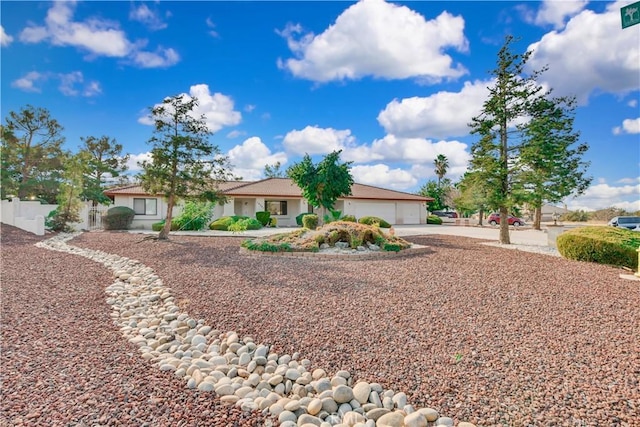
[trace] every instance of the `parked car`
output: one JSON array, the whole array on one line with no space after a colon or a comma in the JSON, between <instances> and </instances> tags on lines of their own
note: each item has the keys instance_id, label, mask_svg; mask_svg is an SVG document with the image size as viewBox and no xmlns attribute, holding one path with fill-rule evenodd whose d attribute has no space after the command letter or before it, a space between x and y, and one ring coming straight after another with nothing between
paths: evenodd
<instances>
[{"instance_id":1,"label":"parked car","mask_svg":"<svg viewBox=\"0 0 640 427\"><path fill-rule=\"evenodd\" d=\"M508 215L508 224L517 227L525 225L525 221L523 219L510 215ZM500 224L500 214L496 213L492 213L487 219L487 222L491 225L496 225Z\"/></svg>"},{"instance_id":2,"label":"parked car","mask_svg":"<svg viewBox=\"0 0 640 427\"><path fill-rule=\"evenodd\" d=\"M640 226L640 216L619 216L611 219L608 224L609 226L618 227L623 227L632 230L639 226Z\"/></svg>"},{"instance_id":3,"label":"parked car","mask_svg":"<svg viewBox=\"0 0 640 427\"><path fill-rule=\"evenodd\" d=\"M439 217L454 218L458 218L458 214L456 212L446 211L435 211L431 213Z\"/></svg>"}]
</instances>

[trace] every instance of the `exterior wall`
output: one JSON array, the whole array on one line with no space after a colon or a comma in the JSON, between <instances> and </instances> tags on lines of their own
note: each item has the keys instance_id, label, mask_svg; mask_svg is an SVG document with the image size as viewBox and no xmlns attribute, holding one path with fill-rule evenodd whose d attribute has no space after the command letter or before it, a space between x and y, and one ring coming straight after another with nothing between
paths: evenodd
<instances>
[{"instance_id":1,"label":"exterior wall","mask_svg":"<svg viewBox=\"0 0 640 427\"><path fill-rule=\"evenodd\" d=\"M353 215L358 219L364 216L376 216L381 218L393 225L409 225L426 224L426 204L422 202L415 202L373 201L351 200L343 200L341 205L336 204L336 207L343 206L342 213L345 215Z\"/></svg>"},{"instance_id":2,"label":"exterior wall","mask_svg":"<svg viewBox=\"0 0 640 427\"><path fill-rule=\"evenodd\" d=\"M151 224L162 221L166 217L167 211L167 204L163 197L140 196L126 195L116 195L114 198L114 206L125 206L133 209L134 198L155 198L157 201L157 215L135 215L135 216L130 229L151 229ZM173 218L180 214L182 208L181 203L173 207Z\"/></svg>"},{"instance_id":3,"label":"exterior wall","mask_svg":"<svg viewBox=\"0 0 640 427\"><path fill-rule=\"evenodd\" d=\"M57 208L57 205L46 204L42 204L38 201L20 201L17 197L10 200L2 200L0 214L0 222L17 227L37 235L44 235L45 231L45 219L49 213Z\"/></svg>"},{"instance_id":4,"label":"exterior wall","mask_svg":"<svg viewBox=\"0 0 640 427\"><path fill-rule=\"evenodd\" d=\"M407 225L426 224L426 203L406 202L396 202L396 225Z\"/></svg>"}]
</instances>

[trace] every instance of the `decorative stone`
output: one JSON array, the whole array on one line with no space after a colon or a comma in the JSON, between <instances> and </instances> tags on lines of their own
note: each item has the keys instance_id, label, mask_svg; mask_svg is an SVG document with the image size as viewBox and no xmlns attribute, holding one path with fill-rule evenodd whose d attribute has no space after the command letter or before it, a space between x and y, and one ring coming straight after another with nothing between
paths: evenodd
<instances>
[{"instance_id":1,"label":"decorative stone","mask_svg":"<svg viewBox=\"0 0 640 427\"><path fill-rule=\"evenodd\" d=\"M298 425L300 426L310 424L318 427L321 425L322 421L321 419L309 414L303 414L299 416L298 421Z\"/></svg>"},{"instance_id":2,"label":"decorative stone","mask_svg":"<svg viewBox=\"0 0 640 427\"><path fill-rule=\"evenodd\" d=\"M426 417L427 421L432 422L436 421L439 417L439 413L435 409L429 408L422 408L417 411L421 413Z\"/></svg>"},{"instance_id":3,"label":"decorative stone","mask_svg":"<svg viewBox=\"0 0 640 427\"><path fill-rule=\"evenodd\" d=\"M339 385L333 389L333 399L338 403L346 403L354 398L353 390L349 387L345 385Z\"/></svg>"},{"instance_id":4,"label":"decorative stone","mask_svg":"<svg viewBox=\"0 0 640 427\"><path fill-rule=\"evenodd\" d=\"M355 399L361 404L367 403L371 392L371 386L366 382L358 382L353 388L353 394Z\"/></svg>"},{"instance_id":5,"label":"decorative stone","mask_svg":"<svg viewBox=\"0 0 640 427\"><path fill-rule=\"evenodd\" d=\"M454 421L452 418L446 417L440 417L435 421L436 425L440 425L444 426L453 427L454 425Z\"/></svg>"},{"instance_id":6,"label":"decorative stone","mask_svg":"<svg viewBox=\"0 0 640 427\"><path fill-rule=\"evenodd\" d=\"M310 401L307 406L307 412L312 415L315 415L319 413L322 408L322 402L320 399L316 398Z\"/></svg>"},{"instance_id":7,"label":"decorative stone","mask_svg":"<svg viewBox=\"0 0 640 427\"><path fill-rule=\"evenodd\" d=\"M367 418L377 421L380 417L391 412L388 409L384 408L376 408L366 413Z\"/></svg>"},{"instance_id":8,"label":"decorative stone","mask_svg":"<svg viewBox=\"0 0 640 427\"><path fill-rule=\"evenodd\" d=\"M404 416L399 412L390 412L377 419L376 424L377 427L383 426L386 427L404 427Z\"/></svg>"},{"instance_id":9,"label":"decorative stone","mask_svg":"<svg viewBox=\"0 0 640 427\"><path fill-rule=\"evenodd\" d=\"M418 412L414 412L407 415L404 419L404 423L405 427L427 427L428 423L426 417L422 413Z\"/></svg>"},{"instance_id":10,"label":"decorative stone","mask_svg":"<svg viewBox=\"0 0 640 427\"><path fill-rule=\"evenodd\" d=\"M284 410L278 416L278 420L281 424L282 423L286 421L291 421L295 423L297 421L297 417L293 412Z\"/></svg>"}]
</instances>

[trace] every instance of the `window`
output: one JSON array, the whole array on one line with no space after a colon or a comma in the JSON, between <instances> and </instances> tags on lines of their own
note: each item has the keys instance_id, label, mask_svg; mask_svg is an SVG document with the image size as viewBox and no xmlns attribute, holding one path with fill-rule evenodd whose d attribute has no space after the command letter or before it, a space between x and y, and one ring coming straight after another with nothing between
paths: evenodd
<instances>
[{"instance_id":1,"label":"window","mask_svg":"<svg viewBox=\"0 0 640 427\"><path fill-rule=\"evenodd\" d=\"M287 215L287 201L272 201L266 200L265 203L265 209L271 213L271 215Z\"/></svg>"},{"instance_id":2,"label":"window","mask_svg":"<svg viewBox=\"0 0 640 427\"><path fill-rule=\"evenodd\" d=\"M157 215L157 199L153 198L134 198L134 205L133 209L134 209L136 215Z\"/></svg>"}]
</instances>

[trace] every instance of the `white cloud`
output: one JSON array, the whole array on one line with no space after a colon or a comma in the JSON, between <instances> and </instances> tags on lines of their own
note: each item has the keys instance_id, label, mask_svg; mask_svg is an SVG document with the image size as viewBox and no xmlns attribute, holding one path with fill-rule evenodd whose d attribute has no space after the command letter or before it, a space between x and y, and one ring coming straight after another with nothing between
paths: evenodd
<instances>
[{"instance_id":1,"label":"white cloud","mask_svg":"<svg viewBox=\"0 0 640 427\"><path fill-rule=\"evenodd\" d=\"M599 13L589 10L584 10L570 20L562 31L552 31L543 36L541 40L530 45L528 49L534 51L527 66L533 69L540 69L549 63L550 67L540 79L554 89L554 95L575 95L581 104L585 104L590 94L597 91L622 94L639 88L640 58L640 50L636 31L620 31L620 7L627 2L616 2L608 5L605 13Z\"/></svg>"},{"instance_id":2,"label":"white cloud","mask_svg":"<svg viewBox=\"0 0 640 427\"><path fill-rule=\"evenodd\" d=\"M635 108L638 104L638 100L636 99L632 99L626 104L630 107Z\"/></svg>"},{"instance_id":3,"label":"white cloud","mask_svg":"<svg viewBox=\"0 0 640 427\"><path fill-rule=\"evenodd\" d=\"M401 169L390 169L386 164L377 164L375 165L360 165L351 167L351 172L356 182L364 184L399 190L405 190L416 185L418 181L412 174L405 170Z\"/></svg>"},{"instance_id":4,"label":"white cloud","mask_svg":"<svg viewBox=\"0 0 640 427\"><path fill-rule=\"evenodd\" d=\"M584 9L588 2L588 0L567 1L567 0L560 1L556 0L544 0L537 13L533 22L538 25L545 25L549 24L553 25L557 30L564 26L566 18L574 16Z\"/></svg>"},{"instance_id":5,"label":"white cloud","mask_svg":"<svg viewBox=\"0 0 640 427\"><path fill-rule=\"evenodd\" d=\"M156 52L138 51L132 53L132 59L133 63L143 68L165 68L173 65L179 62L180 58L178 54L174 49L158 47Z\"/></svg>"},{"instance_id":6,"label":"white cloud","mask_svg":"<svg viewBox=\"0 0 640 427\"><path fill-rule=\"evenodd\" d=\"M13 40L13 37L7 34L4 29L0 24L0 46L5 47L9 45Z\"/></svg>"},{"instance_id":7,"label":"white cloud","mask_svg":"<svg viewBox=\"0 0 640 427\"><path fill-rule=\"evenodd\" d=\"M470 132L468 125L473 117L478 115L482 111L482 106L489 94L487 87L492 86L494 82L488 81L477 81L473 82L465 82L463 88L458 92L439 92L427 97L415 97L391 101L378 116L378 121L388 133L404 137L421 137L442 138L466 135Z\"/></svg>"},{"instance_id":8,"label":"white cloud","mask_svg":"<svg viewBox=\"0 0 640 427\"><path fill-rule=\"evenodd\" d=\"M287 151L293 153L302 155L306 153L310 155L319 154L326 154L336 150L344 149L346 145L351 144L354 140L349 129L343 130L338 130L331 128L321 128L317 126L308 126L301 130L294 130L287 133L283 139L283 143Z\"/></svg>"},{"instance_id":9,"label":"white cloud","mask_svg":"<svg viewBox=\"0 0 640 427\"><path fill-rule=\"evenodd\" d=\"M145 25L149 29L154 31L163 29L167 27L166 23L161 20L160 14L156 11L152 11L146 4L142 4L138 7L133 6L129 14L129 19L140 22Z\"/></svg>"},{"instance_id":10,"label":"white cloud","mask_svg":"<svg viewBox=\"0 0 640 427\"><path fill-rule=\"evenodd\" d=\"M213 29L216 27L216 26L214 22L208 17L206 20L206 24L208 28L210 28L209 32L207 33L213 37L219 37L219 33Z\"/></svg>"},{"instance_id":11,"label":"white cloud","mask_svg":"<svg viewBox=\"0 0 640 427\"><path fill-rule=\"evenodd\" d=\"M46 80L48 75L33 71L26 74L22 77L12 82L10 86L17 88L26 92L41 92L41 89L37 85L38 82L42 82Z\"/></svg>"},{"instance_id":12,"label":"white cloud","mask_svg":"<svg viewBox=\"0 0 640 427\"><path fill-rule=\"evenodd\" d=\"M279 162L282 166L287 162L287 155L283 152L272 153L270 149L263 143L259 137L252 137L245 140L241 145L237 145L228 152L230 162L233 166L233 171L235 175L241 176L246 180L260 179L263 173L265 165L271 165Z\"/></svg>"},{"instance_id":13,"label":"white cloud","mask_svg":"<svg viewBox=\"0 0 640 427\"><path fill-rule=\"evenodd\" d=\"M601 182L591 186L586 190L584 194L566 202L570 210L582 209L591 210L603 209L611 206L618 207L633 211L640 210L640 180L636 180L635 183L625 184L617 186Z\"/></svg>"},{"instance_id":14,"label":"white cloud","mask_svg":"<svg viewBox=\"0 0 640 427\"><path fill-rule=\"evenodd\" d=\"M448 159L450 166L466 166L469 160L469 154L467 151L467 145L458 141L446 141L442 140L437 142L431 140L420 138L400 138L393 135L387 135L381 139L376 140L372 143L371 148L372 153L379 156L386 161L393 161L410 163L415 164L427 164L432 165L435 158L440 154L445 155Z\"/></svg>"},{"instance_id":15,"label":"white cloud","mask_svg":"<svg viewBox=\"0 0 640 427\"><path fill-rule=\"evenodd\" d=\"M244 111L249 113L255 110L256 106L252 104L248 104L244 107Z\"/></svg>"},{"instance_id":16,"label":"white cloud","mask_svg":"<svg viewBox=\"0 0 640 427\"><path fill-rule=\"evenodd\" d=\"M245 131L236 130L232 130L227 134L227 138L233 139L247 134L246 133Z\"/></svg>"},{"instance_id":17,"label":"white cloud","mask_svg":"<svg viewBox=\"0 0 640 427\"><path fill-rule=\"evenodd\" d=\"M363 0L347 8L323 34L303 33L302 26L289 24L286 28L278 33L286 39L290 49L296 57L278 61L279 66L288 70L295 76L318 82L325 82L334 80L357 79L367 76L389 79L417 78L425 82L435 82L464 75L466 71L461 64L454 64L452 58L443 52L448 47L460 52L468 51L468 42L464 35L464 21L462 17L456 17L446 12L441 13L437 18L427 21L423 16L408 8L380 0Z\"/></svg>"},{"instance_id":18,"label":"white cloud","mask_svg":"<svg viewBox=\"0 0 640 427\"><path fill-rule=\"evenodd\" d=\"M636 134L640 133L640 117L635 119L627 119L623 120L622 126L618 126L613 129L613 134L617 135L625 133L628 134Z\"/></svg>"},{"instance_id":19,"label":"white cloud","mask_svg":"<svg viewBox=\"0 0 640 427\"><path fill-rule=\"evenodd\" d=\"M624 178L617 181L616 182L616 183L621 184L633 184L640 183L640 177L636 177L638 178Z\"/></svg>"},{"instance_id":20,"label":"white cloud","mask_svg":"<svg viewBox=\"0 0 640 427\"><path fill-rule=\"evenodd\" d=\"M198 84L190 87L188 94L184 94L188 99L197 98L198 102L198 106L192 111L192 117L197 118L203 116L210 132L216 132L226 126L231 126L239 124L241 120L241 113L234 110L234 104L232 98L220 93L211 94L208 85L204 84ZM148 112L138 119L138 122L145 125L153 125L154 123ZM157 107L162 104L156 104Z\"/></svg>"},{"instance_id":21,"label":"white cloud","mask_svg":"<svg viewBox=\"0 0 640 427\"><path fill-rule=\"evenodd\" d=\"M90 97L98 95L102 92L99 82L95 81L92 81L85 84L83 73L79 71L75 71L67 74L57 74L60 81L59 87L58 87L61 93L66 96L76 96L81 95L85 97Z\"/></svg>"},{"instance_id":22,"label":"white cloud","mask_svg":"<svg viewBox=\"0 0 640 427\"><path fill-rule=\"evenodd\" d=\"M89 53L88 59L98 56L104 56L118 58L128 58L130 62L138 66L147 68L154 67L166 67L177 63L180 59L178 53L172 48L159 48L154 52L145 51L141 49L147 44L146 40L131 42L120 28L118 23L104 19L90 18L82 22L72 21L76 2L59 1L54 3L48 11L43 27L31 23L18 35L21 41L27 43L36 43L47 41L56 46L72 46Z\"/></svg>"},{"instance_id":23,"label":"white cloud","mask_svg":"<svg viewBox=\"0 0 640 427\"><path fill-rule=\"evenodd\" d=\"M82 93L82 95L86 97L90 97L95 96L103 92L102 91L102 90L99 82L95 81L92 81L87 84L86 84Z\"/></svg>"},{"instance_id":24,"label":"white cloud","mask_svg":"<svg viewBox=\"0 0 640 427\"><path fill-rule=\"evenodd\" d=\"M136 172L141 170L141 168L138 164L139 162L141 163L144 161L151 161L152 159L151 152L143 152L145 153L131 154L127 163L128 172Z\"/></svg>"}]
</instances>

